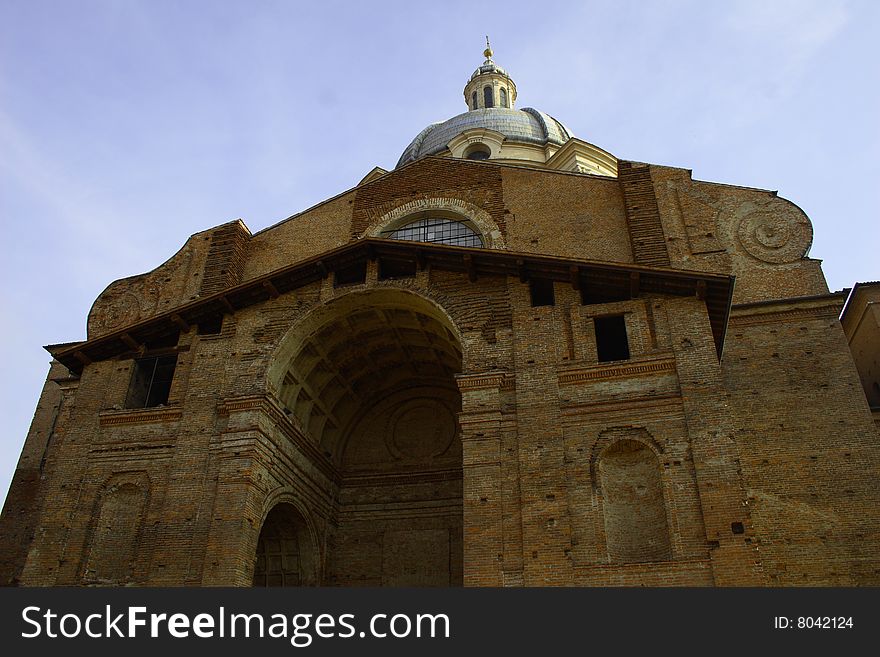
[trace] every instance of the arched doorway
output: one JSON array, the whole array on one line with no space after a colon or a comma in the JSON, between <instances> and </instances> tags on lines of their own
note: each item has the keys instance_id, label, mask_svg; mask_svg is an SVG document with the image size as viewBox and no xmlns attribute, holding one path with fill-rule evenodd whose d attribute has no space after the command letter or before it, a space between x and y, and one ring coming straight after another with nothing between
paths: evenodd
<instances>
[{"instance_id":1,"label":"arched doorway","mask_svg":"<svg viewBox=\"0 0 880 657\"><path fill-rule=\"evenodd\" d=\"M293 330L280 350L272 373L278 398L301 429L332 462L338 471L338 487L334 492L335 515L328 536L324 584L346 586L451 586L462 585L462 457L457 417L462 403L454 377L462 368L462 345L452 321L436 304L408 290L386 287L344 294L316 309Z\"/></svg>"},{"instance_id":2,"label":"arched doorway","mask_svg":"<svg viewBox=\"0 0 880 657\"><path fill-rule=\"evenodd\" d=\"M257 546L253 580L253 586L258 587L312 586L317 585L317 558L315 546L306 521L295 507L288 503L281 503L273 507L263 522Z\"/></svg>"}]
</instances>

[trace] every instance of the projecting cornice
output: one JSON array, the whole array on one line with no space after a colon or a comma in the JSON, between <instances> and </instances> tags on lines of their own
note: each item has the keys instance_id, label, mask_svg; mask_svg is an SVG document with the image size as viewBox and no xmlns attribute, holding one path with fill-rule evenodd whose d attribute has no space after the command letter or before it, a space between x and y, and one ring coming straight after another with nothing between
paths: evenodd
<instances>
[{"instance_id":1,"label":"projecting cornice","mask_svg":"<svg viewBox=\"0 0 880 657\"><path fill-rule=\"evenodd\" d=\"M500 250L459 247L375 238L364 238L346 245L124 327L112 333L82 342L45 346L53 357L78 374L87 364L137 352L139 346L224 314L231 314L321 280L340 269L347 269L370 260L410 264L422 269L426 267L465 273L472 282L481 276L517 276L522 283L534 278L570 283L575 289L601 290L617 297L634 298L642 294L697 296L706 302L717 352L720 356L730 309L734 277L687 270L560 258Z\"/></svg>"}]
</instances>

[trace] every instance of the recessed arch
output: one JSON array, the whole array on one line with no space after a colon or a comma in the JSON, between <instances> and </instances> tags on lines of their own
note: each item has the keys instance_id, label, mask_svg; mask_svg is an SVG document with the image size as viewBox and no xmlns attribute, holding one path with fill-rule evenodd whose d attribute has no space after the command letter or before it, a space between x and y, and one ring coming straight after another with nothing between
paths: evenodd
<instances>
[{"instance_id":1,"label":"recessed arch","mask_svg":"<svg viewBox=\"0 0 880 657\"><path fill-rule=\"evenodd\" d=\"M329 536L322 583L330 585L421 586L461 585L462 578L462 453L458 418L462 402L455 378L462 369L463 347L459 329L439 304L413 291L385 285L344 293L316 307L292 327L276 351L269 380L280 403L309 440L328 458L338 473L333 528ZM289 519L267 524L257 554L254 581L284 583L302 576L302 554L300 525Z\"/></svg>"},{"instance_id":2,"label":"recessed arch","mask_svg":"<svg viewBox=\"0 0 880 657\"><path fill-rule=\"evenodd\" d=\"M656 454L645 441L623 437L612 442L600 452L597 465L605 530L605 539L609 562L630 563L661 561L671 559L671 547L662 480L660 462Z\"/></svg>"},{"instance_id":3,"label":"recessed arch","mask_svg":"<svg viewBox=\"0 0 880 657\"><path fill-rule=\"evenodd\" d=\"M252 581L254 587L266 586L268 587L313 586L319 585L319 554L313 532L305 516L295 505L288 501L281 501L273 505L263 520L257 542Z\"/></svg>"},{"instance_id":4,"label":"recessed arch","mask_svg":"<svg viewBox=\"0 0 880 657\"><path fill-rule=\"evenodd\" d=\"M328 537L322 585L424 586L460 585L462 580L462 454L458 418L462 402L455 377L462 369L463 347L459 328L439 304L412 290L384 285L341 294L314 308L292 327L276 349L269 377L274 394L307 439L329 459L339 476L332 511L335 515ZM268 582L295 581L303 551L292 540L296 522L271 523L257 552L256 578ZM277 552L285 546L277 540L287 540L288 552Z\"/></svg>"}]
</instances>

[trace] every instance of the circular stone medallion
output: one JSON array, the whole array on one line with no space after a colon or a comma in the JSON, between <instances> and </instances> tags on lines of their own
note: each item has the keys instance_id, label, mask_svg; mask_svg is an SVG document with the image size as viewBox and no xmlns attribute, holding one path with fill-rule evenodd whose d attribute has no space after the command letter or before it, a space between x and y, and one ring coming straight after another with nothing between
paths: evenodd
<instances>
[{"instance_id":1,"label":"circular stone medallion","mask_svg":"<svg viewBox=\"0 0 880 657\"><path fill-rule=\"evenodd\" d=\"M762 210L754 210L745 215L739 222L737 233L740 242L745 250L752 256L764 262L778 264L794 262L806 255L812 240L812 231L809 221L799 212L791 207L775 207L773 212Z\"/></svg>"},{"instance_id":2,"label":"circular stone medallion","mask_svg":"<svg viewBox=\"0 0 880 657\"><path fill-rule=\"evenodd\" d=\"M451 413L442 403L423 399L404 403L391 417L389 449L399 458L412 459L423 459L439 456L449 448L455 433L455 420Z\"/></svg>"}]
</instances>

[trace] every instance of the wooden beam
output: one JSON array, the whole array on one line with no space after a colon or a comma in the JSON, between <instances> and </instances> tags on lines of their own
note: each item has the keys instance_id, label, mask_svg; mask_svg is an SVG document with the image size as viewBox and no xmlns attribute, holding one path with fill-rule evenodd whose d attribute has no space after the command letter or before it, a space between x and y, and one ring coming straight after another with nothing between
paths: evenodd
<instances>
[{"instance_id":1,"label":"wooden beam","mask_svg":"<svg viewBox=\"0 0 880 657\"><path fill-rule=\"evenodd\" d=\"M190 328L189 323L184 320L180 315L175 313L171 315L171 320L181 331L185 332L189 332Z\"/></svg>"},{"instance_id":2,"label":"wooden beam","mask_svg":"<svg viewBox=\"0 0 880 657\"><path fill-rule=\"evenodd\" d=\"M630 298L638 298L640 291L640 272L630 272Z\"/></svg>"},{"instance_id":3,"label":"wooden beam","mask_svg":"<svg viewBox=\"0 0 880 657\"><path fill-rule=\"evenodd\" d=\"M467 269L468 274L468 278L470 282L475 282L477 279L477 272L473 260L472 256L469 254L464 254L464 262Z\"/></svg>"},{"instance_id":4,"label":"wooden beam","mask_svg":"<svg viewBox=\"0 0 880 657\"><path fill-rule=\"evenodd\" d=\"M701 300L705 301L706 297L707 285L705 280L698 280L696 283L696 297Z\"/></svg>"},{"instance_id":5,"label":"wooden beam","mask_svg":"<svg viewBox=\"0 0 880 657\"><path fill-rule=\"evenodd\" d=\"M580 290L581 286L580 273L580 269L574 265L569 268L569 275L572 287L575 290Z\"/></svg>"},{"instance_id":6,"label":"wooden beam","mask_svg":"<svg viewBox=\"0 0 880 657\"><path fill-rule=\"evenodd\" d=\"M731 294L733 280L731 276L688 270L660 269L644 265L587 261L526 253L430 244L418 244L375 238L363 238L311 258L288 265L263 276L209 296L198 298L166 312L149 317L108 334L75 345L50 345L46 347L54 357L74 372L82 371L82 362L74 355L76 351L98 354L96 360L111 357L129 350L119 336L124 332L142 337L165 332L172 327L185 330L195 318L222 311L232 315L236 310L264 301L267 297L263 281L270 279L277 289L293 289L314 281L319 262L324 271L330 272L354 259L369 257L377 258L379 253L409 257L411 261L417 259L417 250L422 251L427 267L447 271L462 271L462 255L470 254L472 268L485 276L489 271L496 275L519 276L521 282L528 282L531 272L539 272L558 282L570 282L570 267L579 268L581 288L610 286L624 292L631 273L645 274L639 285L640 292L671 294L678 296L709 295L708 284L712 285L713 298ZM710 306L714 326L724 326L729 314L729 304ZM715 329L716 348L720 354L723 344L723 330ZM238 309L229 303L232 295L238 300ZM703 291L695 289L699 280L704 281ZM176 320L174 314L189 320Z\"/></svg>"},{"instance_id":7,"label":"wooden beam","mask_svg":"<svg viewBox=\"0 0 880 657\"><path fill-rule=\"evenodd\" d=\"M323 260L319 260L316 264L316 266L322 277L326 277L328 274L328 270L326 265Z\"/></svg>"},{"instance_id":8,"label":"wooden beam","mask_svg":"<svg viewBox=\"0 0 880 657\"><path fill-rule=\"evenodd\" d=\"M280 294L278 290L272 282L271 280L264 280L263 283L263 287L269 292L270 298L274 299L279 298Z\"/></svg>"},{"instance_id":9,"label":"wooden beam","mask_svg":"<svg viewBox=\"0 0 880 657\"><path fill-rule=\"evenodd\" d=\"M73 355L78 361L84 365L88 365L92 363L92 361L86 354L81 351L76 350Z\"/></svg>"},{"instance_id":10,"label":"wooden beam","mask_svg":"<svg viewBox=\"0 0 880 657\"><path fill-rule=\"evenodd\" d=\"M126 332L121 335L120 337L124 344L134 351L138 351L142 345L132 338L130 334Z\"/></svg>"}]
</instances>

